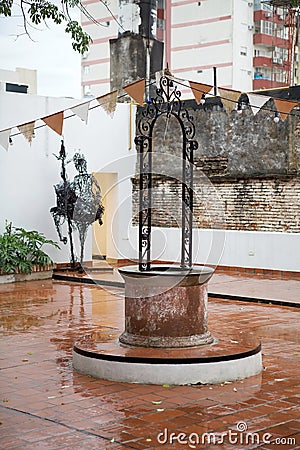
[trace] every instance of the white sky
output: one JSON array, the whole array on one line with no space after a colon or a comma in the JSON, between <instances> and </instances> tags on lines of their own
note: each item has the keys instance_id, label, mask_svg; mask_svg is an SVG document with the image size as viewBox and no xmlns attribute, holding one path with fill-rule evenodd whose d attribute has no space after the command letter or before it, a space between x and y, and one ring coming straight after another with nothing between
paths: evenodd
<instances>
[{"instance_id":1,"label":"white sky","mask_svg":"<svg viewBox=\"0 0 300 450\"><path fill-rule=\"evenodd\" d=\"M13 70L17 67L19 67L37 70L37 94L40 95L60 97L70 97L81 98L81 90L80 86L81 70L80 66L81 60L80 54L72 49L71 40L70 35L64 32L64 26L58 26L51 22L49 24L49 28L39 26L40 31L29 29L34 42L26 35L19 36L16 40L16 35L23 33L22 20L20 16L7 18L0 16L0 69ZM20 13L16 10L15 15Z\"/></svg>"}]
</instances>

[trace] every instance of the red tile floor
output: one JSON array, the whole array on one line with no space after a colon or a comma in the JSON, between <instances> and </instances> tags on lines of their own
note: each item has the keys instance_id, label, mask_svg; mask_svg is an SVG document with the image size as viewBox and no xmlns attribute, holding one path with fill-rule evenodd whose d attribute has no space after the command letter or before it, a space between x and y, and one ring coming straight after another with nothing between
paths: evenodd
<instances>
[{"instance_id":1,"label":"red tile floor","mask_svg":"<svg viewBox=\"0 0 300 450\"><path fill-rule=\"evenodd\" d=\"M114 331L123 329L123 290L115 288L104 289L98 286L48 280L0 285L1 318L0 361L0 449L110 449L149 449L153 448L178 449L190 448L227 449L259 448L264 449L300 449L299 372L300 341L299 330L300 308L209 298L209 324L214 327L252 332L262 341L264 370L261 374L244 380L218 385L168 386L128 384L96 379L76 373L72 368L72 344L74 340L100 327Z\"/></svg>"}]
</instances>

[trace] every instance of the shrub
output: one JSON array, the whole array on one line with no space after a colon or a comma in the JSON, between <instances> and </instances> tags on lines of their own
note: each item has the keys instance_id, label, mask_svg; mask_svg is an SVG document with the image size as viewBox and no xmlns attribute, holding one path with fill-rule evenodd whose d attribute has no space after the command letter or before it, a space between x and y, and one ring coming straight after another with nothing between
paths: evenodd
<instances>
[{"instance_id":1,"label":"shrub","mask_svg":"<svg viewBox=\"0 0 300 450\"><path fill-rule=\"evenodd\" d=\"M13 227L11 223L6 223L6 225L4 233L0 235L0 272L5 274L21 272L26 273L31 273L33 266L38 265L43 266L54 263L51 259L41 248L43 245L48 244L56 248L60 248L56 242L48 239L42 234L34 230L32 231L27 231L23 228Z\"/></svg>"}]
</instances>

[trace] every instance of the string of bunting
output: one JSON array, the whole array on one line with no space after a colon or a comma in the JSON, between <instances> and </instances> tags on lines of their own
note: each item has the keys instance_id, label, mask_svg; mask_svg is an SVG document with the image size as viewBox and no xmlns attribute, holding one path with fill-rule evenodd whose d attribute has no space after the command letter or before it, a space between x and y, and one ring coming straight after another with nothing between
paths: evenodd
<instances>
[{"instance_id":1,"label":"string of bunting","mask_svg":"<svg viewBox=\"0 0 300 450\"><path fill-rule=\"evenodd\" d=\"M123 98L127 93L137 105L144 105L144 99L146 83L145 78L122 87L126 94L118 95L118 90L115 90L102 96L90 99L84 102L54 113L45 117L38 117L30 122L14 125L18 128L19 132L11 134L12 127L6 129L0 130L0 145L7 151L12 136L22 134L29 143L31 143L36 129L47 126L61 136L63 132L63 126L64 120L77 115L83 122L87 123L89 111L99 106L113 119L118 99ZM190 88L197 104L204 102L206 94L213 95L214 86L173 77L171 73L165 71L156 72L156 84L158 84L160 77L166 74L174 78L175 81L185 87ZM218 94L222 101L223 107L228 114L235 108L238 101L243 92L219 87ZM285 120L293 108L300 102L279 99L272 97L277 111L272 111L281 116L281 120ZM271 97L257 94L244 92L248 96L249 102L249 106L255 116ZM66 110L72 110L72 115L66 116ZM99 103L95 106L90 105L94 99ZM35 124L38 119L45 123L41 125Z\"/></svg>"}]
</instances>

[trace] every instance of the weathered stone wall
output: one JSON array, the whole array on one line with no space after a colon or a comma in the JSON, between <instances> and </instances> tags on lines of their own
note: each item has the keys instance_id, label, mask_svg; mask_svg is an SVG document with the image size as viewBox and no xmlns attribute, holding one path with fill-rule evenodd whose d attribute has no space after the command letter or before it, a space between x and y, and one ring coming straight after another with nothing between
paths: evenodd
<instances>
[{"instance_id":1,"label":"weathered stone wall","mask_svg":"<svg viewBox=\"0 0 300 450\"><path fill-rule=\"evenodd\" d=\"M214 111L194 110L190 109L196 128L196 138L200 147L195 153L194 213L196 226L203 228L222 228L232 230L274 231L300 233L300 121L298 116L291 116L277 124L273 121L274 114L269 111L260 111L255 117L249 109L238 115L235 111L228 115L222 110ZM181 224L181 187L178 179L180 175L181 135L176 119L169 120L162 116L157 123L154 135L154 158L153 205L152 220L153 226L175 227ZM135 211L137 208L137 181L133 180ZM166 179L159 174L170 174ZM267 107L275 107L270 103Z\"/></svg>"}]
</instances>

